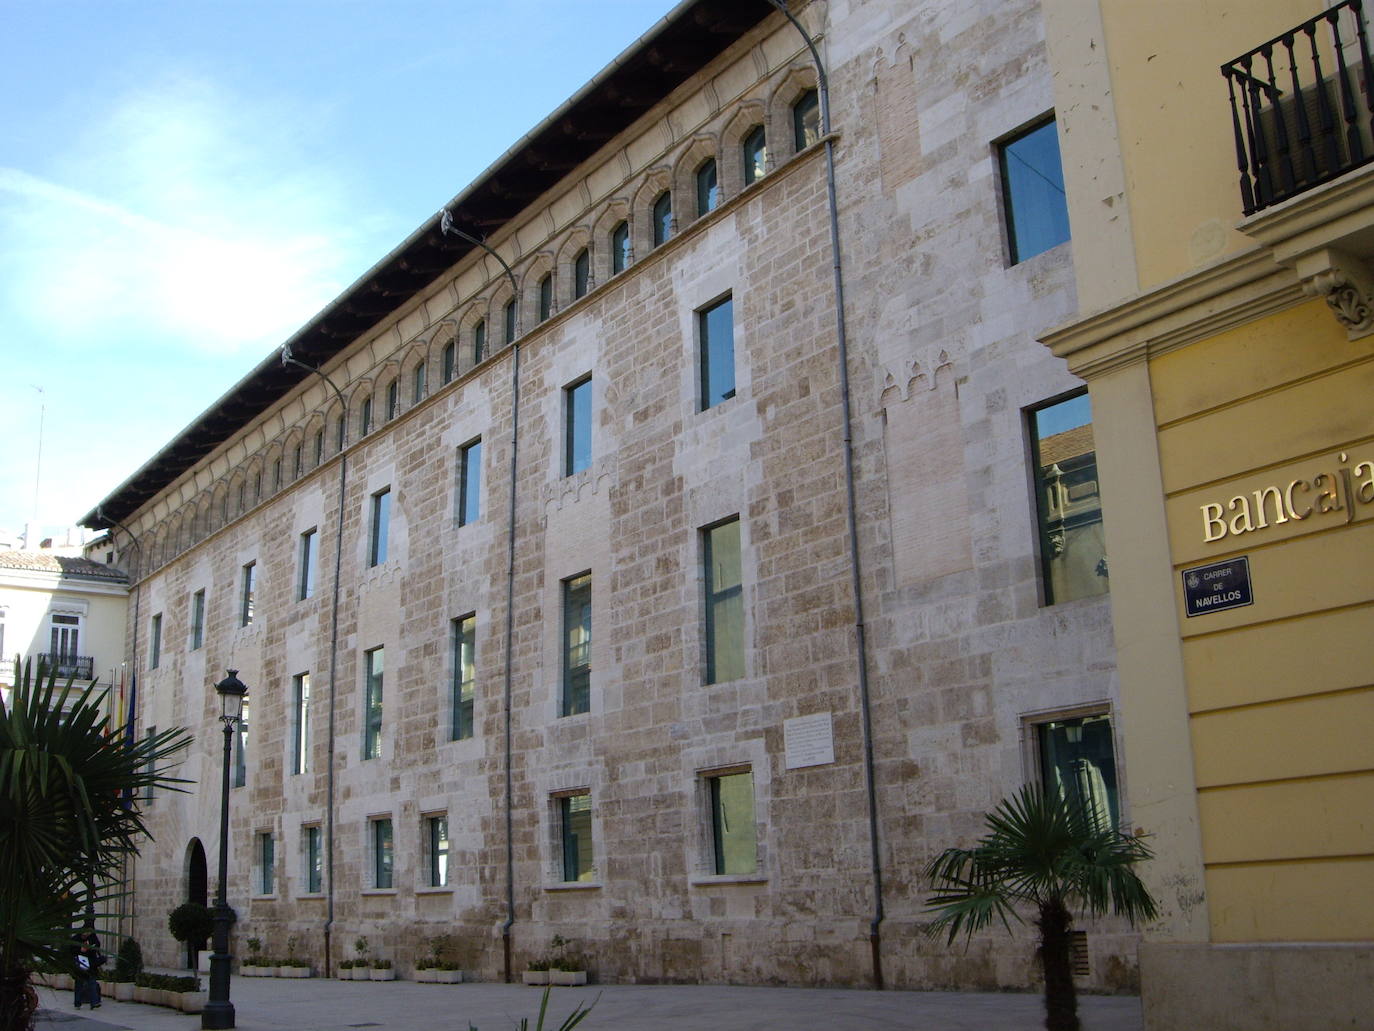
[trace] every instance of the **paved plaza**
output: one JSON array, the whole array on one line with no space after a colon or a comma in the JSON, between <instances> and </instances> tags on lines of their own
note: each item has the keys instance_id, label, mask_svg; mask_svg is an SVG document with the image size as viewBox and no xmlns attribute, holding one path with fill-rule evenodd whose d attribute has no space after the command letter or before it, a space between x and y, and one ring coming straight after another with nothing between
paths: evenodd
<instances>
[{"instance_id":1,"label":"paved plaza","mask_svg":"<svg viewBox=\"0 0 1374 1031\"><path fill-rule=\"evenodd\" d=\"M713 986L610 985L553 989L546 1031L553 1030L578 1002L597 1000L592 1015L578 1027L587 1031L660 1031L664 1029L702 1029L706 1031L897 1031L1036 1031L1043 1026L1041 998L1036 994L927 992ZM534 1023L540 1000L540 989L500 984L431 985L405 981L360 983L321 980L235 979L231 989L240 1031L268 1031L272 1029L416 1031L511 1031L525 1015ZM39 1031L189 1031L200 1028L200 1018L141 1004L106 1001L99 1011L74 1010L71 992L40 988ZM1138 998L1089 996L1079 999L1085 1031L1141 1031L1143 1025Z\"/></svg>"}]
</instances>

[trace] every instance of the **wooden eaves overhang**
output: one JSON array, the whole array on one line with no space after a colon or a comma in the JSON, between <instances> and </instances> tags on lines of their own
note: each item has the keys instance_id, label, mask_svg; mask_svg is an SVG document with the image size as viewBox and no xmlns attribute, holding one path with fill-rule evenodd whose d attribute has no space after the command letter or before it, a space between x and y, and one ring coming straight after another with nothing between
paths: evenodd
<instances>
[{"instance_id":1,"label":"wooden eaves overhang","mask_svg":"<svg viewBox=\"0 0 1374 1031\"><path fill-rule=\"evenodd\" d=\"M769 15L773 9L766 0L685 0L551 115L528 133L447 205L459 227L476 236L492 235ZM316 367L327 363L385 316L408 302L472 249L471 244L441 235L437 212L287 341L297 359ZM80 526L105 530L127 519L151 499L298 385L309 373L297 367L283 367L276 349L79 521Z\"/></svg>"}]
</instances>

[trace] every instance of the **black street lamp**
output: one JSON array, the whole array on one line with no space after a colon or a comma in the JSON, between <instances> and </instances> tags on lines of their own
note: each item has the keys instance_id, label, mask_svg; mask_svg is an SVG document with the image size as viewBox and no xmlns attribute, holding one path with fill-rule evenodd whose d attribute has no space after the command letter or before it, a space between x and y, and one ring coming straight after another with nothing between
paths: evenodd
<instances>
[{"instance_id":1,"label":"black street lamp","mask_svg":"<svg viewBox=\"0 0 1374 1031\"><path fill-rule=\"evenodd\" d=\"M248 688L237 677L237 670L229 669L227 677L215 685L223 705L224 742L219 849L219 882L213 917L213 952L211 957L208 999L202 1014L202 1029L231 1029L235 1027L235 1011L230 999L230 977L229 930L232 914L227 902L228 842L228 814L230 779L230 763L234 728L240 721Z\"/></svg>"}]
</instances>

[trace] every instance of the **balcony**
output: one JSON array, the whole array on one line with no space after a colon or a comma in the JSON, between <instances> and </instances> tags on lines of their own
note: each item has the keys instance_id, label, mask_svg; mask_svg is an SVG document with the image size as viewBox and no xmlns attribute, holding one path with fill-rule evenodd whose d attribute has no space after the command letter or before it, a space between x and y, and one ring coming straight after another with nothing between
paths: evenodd
<instances>
[{"instance_id":1,"label":"balcony","mask_svg":"<svg viewBox=\"0 0 1374 1031\"><path fill-rule=\"evenodd\" d=\"M56 674L59 680L70 678L81 680L89 680L93 678L93 668L94 658L90 656L77 656L66 654L40 653L37 657L39 663L46 669L56 669Z\"/></svg>"},{"instance_id":2,"label":"balcony","mask_svg":"<svg viewBox=\"0 0 1374 1031\"><path fill-rule=\"evenodd\" d=\"M1343 0L1326 11L1220 67L1229 89L1243 209L1246 216L1308 191L1374 160L1374 114L1369 89L1374 77L1362 0Z\"/></svg>"}]
</instances>

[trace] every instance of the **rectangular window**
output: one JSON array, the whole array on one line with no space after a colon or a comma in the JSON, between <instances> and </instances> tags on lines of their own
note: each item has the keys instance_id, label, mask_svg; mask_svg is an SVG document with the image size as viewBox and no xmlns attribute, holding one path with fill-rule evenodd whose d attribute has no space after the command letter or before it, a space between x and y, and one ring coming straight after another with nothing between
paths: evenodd
<instances>
[{"instance_id":1,"label":"rectangular window","mask_svg":"<svg viewBox=\"0 0 1374 1031\"><path fill-rule=\"evenodd\" d=\"M150 625L149 658L149 669L157 669L160 663L162 628L162 613L152 615Z\"/></svg>"},{"instance_id":2,"label":"rectangular window","mask_svg":"<svg viewBox=\"0 0 1374 1031\"><path fill-rule=\"evenodd\" d=\"M732 298L727 298L697 313L700 363L701 410L705 410L735 396L735 378Z\"/></svg>"},{"instance_id":3,"label":"rectangular window","mask_svg":"<svg viewBox=\"0 0 1374 1031\"><path fill-rule=\"evenodd\" d=\"M233 787L245 787L247 766L246 759L246 751L249 743L250 703L246 698L242 706L241 716L236 726L236 745L234 753Z\"/></svg>"},{"instance_id":4,"label":"rectangular window","mask_svg":"<svg viewBox=\"0 0 1374 1031\"><path fill-rule=\"evenodd\" d=\"M55 614L50 618L50 644L51 662L57 664L59 676L69 676L82 665L79 661L80 615Z\"/></svg>"},{"instance_id":5,"label":"rectangular window","mask_svg":"<svg viewBox=\"0 0 1374 1031\"><path fill-rule=\"evenodd\" d=\"M303 828L303 852L304 874L303 879L307 893L314 894L322 892L323 886L323 853L321 828L317 826L308 826Z\"/></svg>"},{"instance_id":6,"label":"rectangular window","mask_svg":"<svg viewBox=\"0 0 1374 1031\"><path fill-rule=\"evenodd\" d=\"M706 589L706 670L705 682L710 685L744 677L744 617L742 587L740 523L738 517L703 531L704 558Z\"/></svg>"},{"instance_id":7,"label":"rectangular window","mask_svg":"<svg viewBox=\"0 0 1374 1031\"><path fill-rule=\"evenodd\" d=\"M388 817L370 820L372 861L372 887L378 889L389 889L394 887L394 844L392 820Z\"/></svg>"},{"instance_id":8,"label":"rectangular window","mask_svg":"<svg viewBox=\"0 0 1374 1031\"><path fill-rule=\"evenodd\" d=\"M587 469L591 465L592 451L591 420L591 378L589 376L566 388L564 392L565 414L565 475L571 475Z\"/></svg>"},{"instance_id":9,"label":"rectangular window","mask_svg":"<svg viewBox=\"0 0 1374 1031\"><path fill-rule=\"evenodd\" d=\"M390 509L390 488L388 487L372 496L372 506L370 526L369 555L369 566L374 567L387 562Z\"/></svg>"},{"instance_id":10,"label":"rectangular window","mask_svg":"<svg viewBox=\"0 0 1374 1031\"><path fill-rule=\"evenodd\" d=\"M205 615L205 591L202 589L195 592L192 597L191 608L191 633L190 646L191 650L197 650L203 647L204 641Z\"/></svg>"},{"instance_id":11,"label":"rectangular window","mask_svg":"<svg viewBox=\"0 0 1374 1031\"><path fill-rule=\"evenodd\" d=\"M476 521L480 515L481 458L482 450L480 439L459 449L458 488L458 525L463 526Z\"/></svg>"},{"instance_id":12,"label":"rectangular window","mask_svg":"<svg viewBox=\"0 0 1374 1031\"><path fill-rule=\"evenodd\" d=\"M428 885L432 887L442 887L448 885L449 836L447 814L426 817L426 840Z\"/></svg>"},{"instance_id":13,"label":"rectangular window","mask_svg":"<svg viewBox=\"0 0 1374 1031\"><path fill-rule=\"evenodd\" d=\"M1108 715L1103 713L1038 723L1036 729L1041 781L1046 793L1063 797L1072 805L1081 805L1091 824L1098 830L1118 828L1120 817L1112 726Z\"/></svg>"},{"instance_id":14,"label":"rectangular window","mask_svg":"<svg viewBox=\"0 0 1374 1031\"><path fill-rule=\"evenodd\" d=\"M752 772L747 770L708 777L712 823L714 870L716 874L753 874L757 868L757 850Z\"/></svg>"},{"instance_id":15,"label":"rectangular window","mask_svg":"<svg viewBox=\"0 0 1374 1031\"><path fill-rule=\"evenodd\" d=\"M590 655L592 623L591 574L586 573L563 582L563 693L561 711L563 717L589 711Z\"/></svg>"},{"instance_id":16,"label":"rectangular window","mask_svg":"<svg viewBox=\"0 0 1374 1031\"><path fill-rule=\"evenodd\" d=\"M275 848L274 835L270 832L259 832L257 836L257 852L259 880L258 886L260 894L267 895L273 894L275 890L274 868L275 860Z\"/></svg>"},{"instance_id":17,"label":"rectangular window","mask_svg":"<svg viewBox=\"0 0 1374 1031\"><path fill-rule=\"evenodd\" d=\"M242 567L241 588L240 625L245 626L252 624L254 617L254 605L256 570L256 562L249 562Z\"/></svg>"},{"instance_id":18,"label":"rectangular window","mask_svg":"<svg viewBox=\"0 0 1374 1031\"><path fill-rule=\"evenodd\" d=\"M292 769L294 774L308 773L310 766L310 673L302 673L293 677L293 764Z\"/></svg>"},{"instance_id":19,"label":"rectangular window","mask_svg":"<svg viewBox=\"0 0 1374 1031\"><path fill-rule=\"evenodd\" d=\"M451 739L458 740L471 737L474 731L473 719L475 669L475 614L452 620L452 701Z\"/></svg>"},{"instance_id":20,"label":"rectangular window","mask_svg":"<svg viewBox=\"0 0 1374 1031\"><path fill-rule=\"evenodd\" d=\"M315 585L315 572L317 564L318 542L318 535L316 527L301 534L300 542L298 590L297 594L298 600L306 600L313 596Z\"/></svg>"},{"instance_id":21,"label":"rectangular window","mask_svg":"<svg viewBox=\"0 0 1374 1031\"><path fill-rule=\"evenodd\" d=\"M1029 412L1029 419L1040 531L1040 544L1046 605L1107 593L1110 589L1089 396L1085 393Z\"/></svg>"},{"instance_id":22,"label":"rectangular window","mask_svg":"<svg viewBox=\"0 0 1374 1031\"><path fill-rule=\"evenodd\" d=\"M590 797L589 793L582 793L558 798L560 820L563 882L591 881L594 875L594 861Z\"/></svg>"},{"instance_id":23,"label":"rectangular window","mask_svg":"<svg viewBox=\"0 0 1374 1031\"><path fill-rule=\"evenodd\" d=\"M1001 170L1007 231L1011 263L1016 264L1068 240L1070 235L1063 175L1055 121L1053 117L1001 144L998 148Z\"/></svg>"},{"instance_id":24,"label":"rectangular window","mask_svg":"<svg viewBox=\"0 0 1374 1031\"><path fill-rule=\"evenodd\" d=\"M362 758L366 760L380 757L383 704L384 656L384 647L378 647L365 652L365 693L364 734Z\"/></svg>"}]
</instances>

